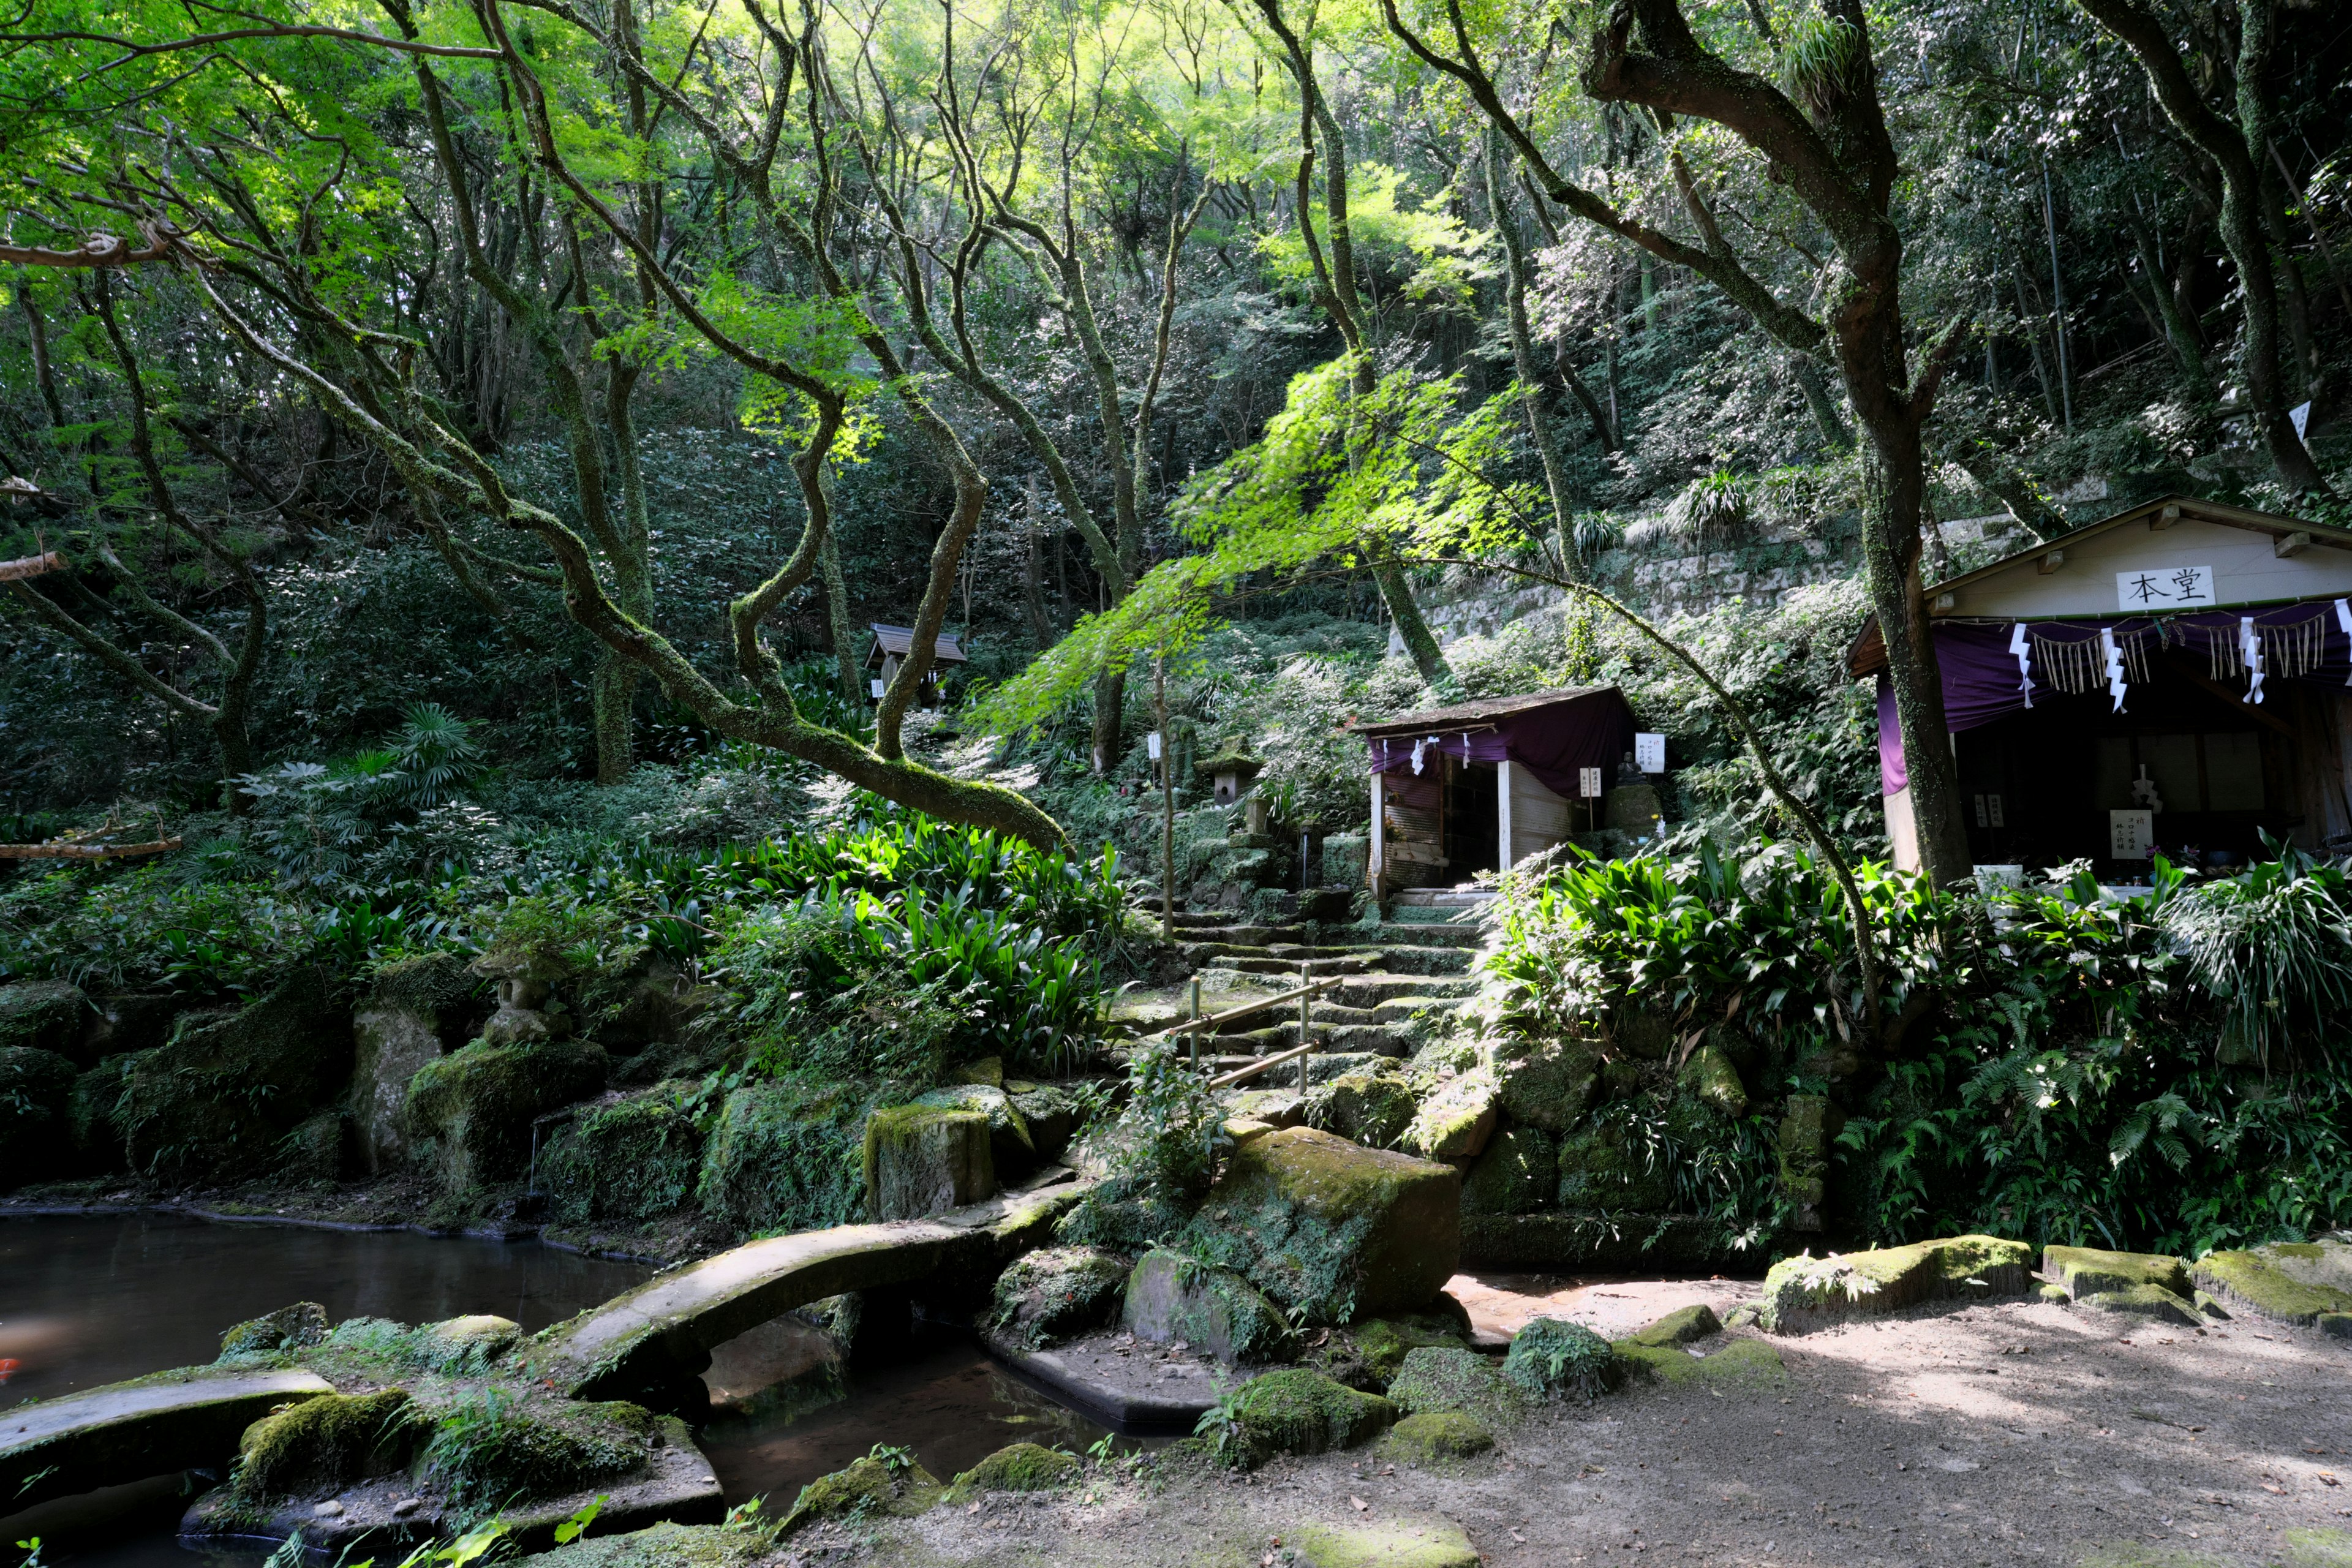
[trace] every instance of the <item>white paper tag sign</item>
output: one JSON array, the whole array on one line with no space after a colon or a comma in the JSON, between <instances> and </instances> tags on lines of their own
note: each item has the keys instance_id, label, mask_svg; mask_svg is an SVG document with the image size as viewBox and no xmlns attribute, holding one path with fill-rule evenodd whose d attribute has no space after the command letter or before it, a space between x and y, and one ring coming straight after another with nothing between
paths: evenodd
<instances>
[{"instance_id":1,"label":"white paper tag sign","mask_svg":"<svg viewBox=\"0 0 2352 1568\"><path fill-rule=\"evenodd\" d=\"M1663 773L1665 770L1665 737L1661 733L1636 733L1634 751L1638 771L1645 774Z\"/></svg>"},{"instance_id":2,"label":"white paper tag sign","mask_svg":"<svg viewBox=\"0 0 2352 1568\"><path fill-rule=\"evenodd\" d=\"M1161 734L1158 731L1151 731L1146 735L1148 759L1156 762L1161 759L1162 742Z\"/></svg>"},{"instance_id":3,"label":"white paper tag sign","mask_svg":"<svg viewBox=\"0 0 2352 1568\"><path fill-rule=\"evenodd\" d=\"M1601 782L1601 770L1597 767L1581 767L1579 771L1580 775L1579 793L1580 797L1590 799L1599 798L1602 795Z\"/></svg>"}]
</instances>

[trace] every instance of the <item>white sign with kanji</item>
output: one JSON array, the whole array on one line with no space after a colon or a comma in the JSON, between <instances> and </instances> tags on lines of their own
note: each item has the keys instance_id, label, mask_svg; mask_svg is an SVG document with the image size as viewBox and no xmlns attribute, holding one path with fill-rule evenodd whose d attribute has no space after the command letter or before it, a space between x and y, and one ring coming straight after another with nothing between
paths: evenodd
<instances>
[{"instance_id":1,"label":"white sign with kanji","mask_svg":"<svg viewBox=\"0 0 2352 1568\"><path fill-rule=\"evenodd\" d=\"M2116 573L2119 609L2127 614L2146 614L2162 610L2210 608L2215 602L2214 574L2210 564L2195 564L2139 568Z\"/></svg>"},{"instance_id":2,"label":"white sign with kanji","mask_svg":"<svg viewBox=\"0 0 2352 1568\"><path fill-rule=\"evenodd\" d=\"M2110 858L2118 860L2145 860L2152 858L2154 849L2153 812L2143 809L2115 809L2109 811L2111 841Z\"/></svg>"},{"instance_id":3,"label":"white sign with kanji","mask_svg":"<svg viewBox=\"0 0 2352 1568\"><path fill-rule=\"evenodd\" d=\"M1602 795L1601 782L1601 770L1597 767L1580 767L1579 771L1580 785L1580 796L1589 799L1598 799Z\"/></svg>"},{"instance_id":4,"label":"white sign with kanji","mask_svg":"<svg viewBox=\"0 0 2352 1568\"><path fill-rule=\"evenodd\" d=\"M1665 738L1663 733L1636 732L1635 739L1636 769L1644 774L1662 773L1665 771Z\"/></svg>"}]
</instances>

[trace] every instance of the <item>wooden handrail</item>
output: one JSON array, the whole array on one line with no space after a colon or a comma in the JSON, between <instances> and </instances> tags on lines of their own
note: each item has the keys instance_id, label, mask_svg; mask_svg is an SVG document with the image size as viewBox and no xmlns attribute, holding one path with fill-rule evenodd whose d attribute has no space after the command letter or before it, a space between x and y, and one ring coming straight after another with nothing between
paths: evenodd
<instances>
[{"instance_id":1,"label":"wooden handrail","mask_svg":"<svg viewBox=\"0 0 2352 1568\"><path fill-rule=\"evenodd\" d=\"M80 859L97 861L149 855L182 848L183 839L176 836L159 840L131 844L92 844L63 842L31 844L0 844L0 860Z\"/></svg>"},{"instance_id":2,"label":"wooden handrail","mask_svg":"<svg viewBox=\"0 0 2352 1568\"><path fill-rule=\"evenodd\" d=\"M1207 1087L1213 1089L1229 1087L1308 1053L1313 1049L1310 1040L1272 1057L1262 1058L1248 1065L1211 1079Z\"/></svg>"},{"instance_id":3,"label":"wooden handrail","mask_svg":"<svg viewBox=\"0 0 2352 1568\"><path fill-rule=\"evenodd\" d=\"M1339 984L1346 976L1333 975L1311 982L1297 990L1268 997L1215 1015L1188 1020L1142 1037L1146 1039L1158 1039L1205 1030L1236 1020L1269 1007L1311 996Z\"/></svg>"}]
</instances>

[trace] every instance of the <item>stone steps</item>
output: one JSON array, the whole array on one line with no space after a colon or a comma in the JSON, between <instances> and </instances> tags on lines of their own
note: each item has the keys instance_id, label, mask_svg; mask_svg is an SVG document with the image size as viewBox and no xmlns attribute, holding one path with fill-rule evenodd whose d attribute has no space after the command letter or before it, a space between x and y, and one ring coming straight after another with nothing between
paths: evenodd
<instances>
[{"instance_id":1,"label":"stone steps","mask_svg":"<svg viewBox=\"0 0 2352 1568\"><path fill-rule=\"evenodd\" d=\"M1409 999L1423 1004L1433 1001L1458 1001L1475 994L1478 983L1470 976L1433 976L1379 972L1347 977L1335 988L1334 998L1340 1005L1376 1008L1389 1002Z\"/></svg>"}]
</instances>

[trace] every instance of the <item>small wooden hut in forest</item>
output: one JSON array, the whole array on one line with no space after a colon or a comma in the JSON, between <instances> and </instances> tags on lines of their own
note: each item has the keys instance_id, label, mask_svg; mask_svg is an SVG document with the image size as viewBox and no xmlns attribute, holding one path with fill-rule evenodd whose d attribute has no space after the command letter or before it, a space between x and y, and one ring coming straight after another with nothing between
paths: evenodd
<instances>
[{"instance_id":1,"label":"small wooden hut in forest","mask_svg":"<svg viewBox=\"0 0 2352 1568\"><path fill-rule=\"evenodd\" d=\"M1353 727L1369 749L1372 789L1369 879L1376 899L1402 888L1453 885L1564 842L1611 784L1633 742L1634 718L1620 689L1612 686L1553 690L1458 704Z\"/></svg>"},{"instance_id":2,"label":"small wooden hut in forest","mask_svg":"<svg viewBox=\"0 0 2352 1568\"><path fill-rule=\"evenodd\" d=\"M866 667L886 688L895 678L911 648L914 634L912 628L874 623L869 626L874 637L866 659ZM919 703L925 708L936 706L939 700L938 678L942 667L968 662L956 637L942 633L936 637L933 664L919 691Z\"/></svg>"},{"instance_id":3,"label":"small wooden hut in forest","mask_svg":"<svg viewBox=\"0 0 2352 1568\"><path fill-rule=\"evenodd\" d=\"M2169 498L2130 509L1925 590L1974 860L1980 864L2052 866L2087 857L2108 877L2128 879L2159 850L2177 863L2231 866L2258 852L2264 830L2312 850L2345 846L2352 825L2352 532L2208 501ZM1874 617L1849 656L1855 679L1877 677L1882 789L1896 865L1916 868L1920 858L1884 641Z\"/></svg>"}]
</instances>

